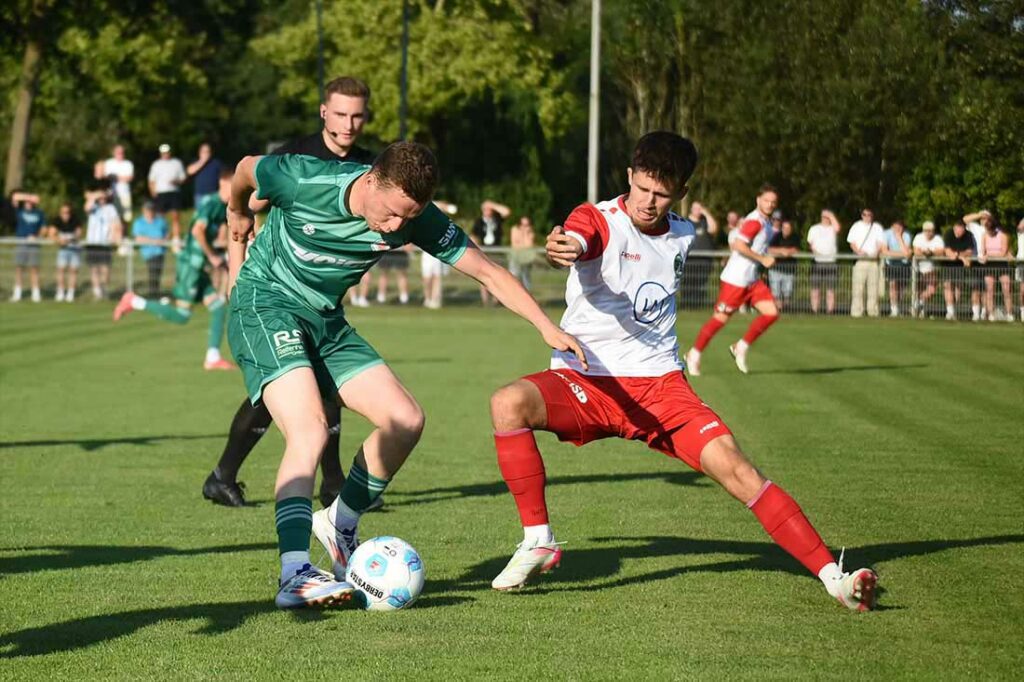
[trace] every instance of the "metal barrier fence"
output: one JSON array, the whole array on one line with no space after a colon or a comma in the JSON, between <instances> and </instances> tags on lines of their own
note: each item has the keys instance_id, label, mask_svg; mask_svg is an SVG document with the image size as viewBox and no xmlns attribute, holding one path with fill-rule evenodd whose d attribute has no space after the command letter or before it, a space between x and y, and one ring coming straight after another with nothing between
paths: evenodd
<instances>
[{"instance_id":1,"label":"metal barrier fence","mask_svg":"<svg viewBox=\"0 0 1024 682\"><path fill-rule=\"evenodd\" d=\"M785 313L846 315L855 314L907 317L946 318L948 298L958 319L972 318L972 304L991 311L995 320L1020 316L1024 263L1001 261L975 262L968 268L947 259L914 259L908 264L887 265L884 261L859 259L850 255L839 255L835 264L814 264L811 254L799 254L790 260L780 262L764 277ZM160 256L144 259L139 246L126 239L119 247L110 249L109 281L103 299L114 299L129 288L149 297L169 296L175 277L175 255L169 247ZM43 299L55 298L59 246L50 242L1 238L0 243L0 297L6 301L12 294L15 264L38 260ZM679 308L710 311L717 299L721 270L730 253L726 251L690 253L684 271ZM548 267L539 248L532 263L524 263L520 253L512 269L526 273L533 295L544 304L556 305L563 302L566 272ZM413 250L406 269L382 269L379 264L371 270L370 304L376 303L380 276L388 278L387 303L397 300L396 278L406 274L412 304L422 303L421 252ZM473 304L481 301L479 284L449 268L445 268L443 292L444 304ZM89 255L82 249L77 280L77 300L92 301ZM510 248L484 248L490 257L506 267L510 266ZM24 272L24 300L30 297L28 272ZM854 304L855 284L861 292L862 306Z\"/></svg>"}]
</instances>

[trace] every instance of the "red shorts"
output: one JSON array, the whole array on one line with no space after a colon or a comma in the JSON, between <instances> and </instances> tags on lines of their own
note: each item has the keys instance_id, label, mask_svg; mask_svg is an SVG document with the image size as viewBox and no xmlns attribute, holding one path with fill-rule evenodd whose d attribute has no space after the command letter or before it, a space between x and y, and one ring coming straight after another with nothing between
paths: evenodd
<instances>
[{"instance_id":1,"label":"red shorts","mask_svg":"<svg viewBox=\"0 0 1024 682\"><path fill-rule=\"evenodd\" d=\"M591 441L611 437L645 441L649 447L682 460L694 469L700 471L700 453L709 441L731 432L720 417L699 399L680 370L658 377L620 377L586 376L567 368L536 373L525 377L539 388L547 408L547 430L557 435L560 440L582 445Z\"/></svg>"},{"instance_id":2,"label":"red shorts","mask_svg":"<svg viewBox=\"0 0 1024 682\"><path fill-rule=\"evenodd\" d=\"M760 279L746 287L741 287L724 282L720 282L720 290L715 308L716 312L732 313L746 303L755 304L762 301L774 301L770 288Z\"/></svg>"}]
</instances>

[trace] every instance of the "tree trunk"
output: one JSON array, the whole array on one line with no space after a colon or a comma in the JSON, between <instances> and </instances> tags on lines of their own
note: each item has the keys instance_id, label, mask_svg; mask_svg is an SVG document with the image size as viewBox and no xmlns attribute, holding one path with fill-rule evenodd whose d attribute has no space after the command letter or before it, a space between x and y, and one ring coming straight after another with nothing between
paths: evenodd
<instances>
[{"instance_id":1,"label":"tree trunk","mask_svg":"<svg viewBox=\"0 0 1024 682\"><path fill-rule=\"evenodd\" d=\"M5 178L5 195L9 195L12 190L20 188L24 180L32 103L35 96L41 64L42 52L41 43L31 38L26 44L21 72L18 83L18 93L17 102L12 122Z\"/></svg>"}]
</instances>

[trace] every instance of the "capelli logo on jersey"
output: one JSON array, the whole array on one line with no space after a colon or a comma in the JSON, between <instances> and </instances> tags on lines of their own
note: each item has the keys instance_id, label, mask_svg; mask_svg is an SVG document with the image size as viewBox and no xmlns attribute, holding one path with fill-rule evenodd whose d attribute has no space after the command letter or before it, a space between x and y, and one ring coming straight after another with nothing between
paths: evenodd
<instances>
[{"instance_id":1,"label":"capelli logo on jersey","mask_svg":"<svg viewBox=\"0 0 1024 682\"><path fill-rule=\"evenodd\" d=\"M620 254L621 258L627 261L634 262L641 262L641 254L633 254L623 250Z\"/></svg>"},{"instance_id":2,"label":"capelli logo on jersey","mask_svg":"<svg viewBox=\"0 0 1024 682\"><path fill-rule=\"evenodd\" d=\"M392 250L393 246L384 241L378 241L370 245L371 250L376 251L387 251Z\"/></svg>"}]
</instances>

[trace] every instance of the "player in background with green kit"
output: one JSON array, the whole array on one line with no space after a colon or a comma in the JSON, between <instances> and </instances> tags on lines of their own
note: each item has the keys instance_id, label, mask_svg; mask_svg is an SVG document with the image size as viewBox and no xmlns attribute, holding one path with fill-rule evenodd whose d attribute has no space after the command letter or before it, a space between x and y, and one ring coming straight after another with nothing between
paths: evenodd
<instances>
[{"instance_id":1,"label":"player in background with green kit","mask_svg":"<svg viewBox=\"0 0 1024 682\"><path fill-rule=\"evenodd\" d=\"M431 202L440 177L434 153L420 144L399 141L385 149L372 166L324 161L301 155L246 157L237 168L228 209L232 262L239 262L253 222L247 208L251 192L272 205L267 221L251 245L232 292L229 340L253 403L264 401L286 441L275 487L275 512L281 567L277 604L281 609L349 603L354 588L343 580L347 559L358 545L357 527L360 516L380 495L418 441L424 425L424 411L374 349L346 321L341 303L344 295L385 252L412 243L488 287L501 303L533 324L551 348L574 352L584 362L578 342L552 322L515 278L470 244L466 234ZM328 435L322 399L329 396L370 421L376 428L360 446L338 498L328 508L312 514L312 495L317 463ZM332 557L334 576L310 564L309 543L313 532Z\"/></svg>"},{"instance_id":2,"label":"player in background with green kit","mask_svg":"<svg viewBox=\"0 0 1024 682\"><path fill-rule=\"evenodd\" d=\"M123 295L113 312L113 321L118 321L132 310L143 310L163 320L178 324L187 324L191 318L191 306L201 300L210 312L208 340L204 370L233 370L236 366L221 357L220 346L223 339L227 312L226 301L213 284L207 265L211 269L226 267L225 259L213 249L213 244L221 227L226 223L226 210L233 174L232 169L225 169L220 173L218 193L206 197L196 209L184 249L177 257L176 278L173 294L175 300L173 305L145 299L129 291Z\"/></svg>"}]
</instances>

